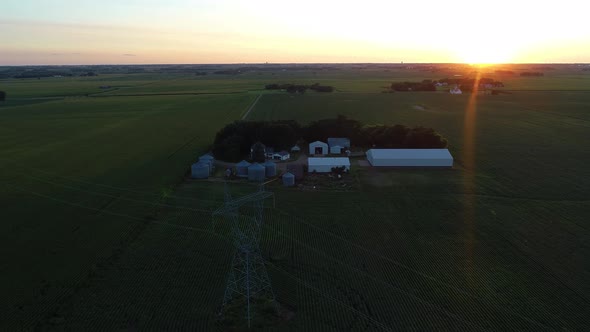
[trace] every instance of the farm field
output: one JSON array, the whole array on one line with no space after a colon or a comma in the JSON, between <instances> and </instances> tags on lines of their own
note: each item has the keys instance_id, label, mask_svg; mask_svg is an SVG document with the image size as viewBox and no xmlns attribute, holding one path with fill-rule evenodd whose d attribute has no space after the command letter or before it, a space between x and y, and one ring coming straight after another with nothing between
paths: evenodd
<instances>
[{"instance_id":1,"label":"farm field","mask_svg":"<svg viewBox=\"0 0 590 332\"><path fill-rule=\"evenodd\" d=\"M200 77L170 74L102 75L96 78L74 78L67 84L51 85L51 79L0 82L2 89L15 83L15 99L0 105L0 193L3 209L2 261L2 330L223 330L216 321L233 252L231 241L212 225L211 211L223 204L223 182L182 180L189 164L208 147L219 127L242 117L260 93L264 93L247 116L249 120L294 119L302 123L343 114L367 124L400 124L432 127L448 139L456 163L452 170L376 170L357 166L355 159L351 174L358 189L342 192L327 190L303 191L270 183L266 188L275 193L276 207L267 201L261 248L278 301L293 314L293 318L265 328L272 330L344 331L411 330L481 331L520 330L589 330L590 272L585 258L590 255L589 232L590 198L590 91L590 82L587 75L557 70L541 78L513 78L507 88L513 94L472 96L441 93L379 93L392 81L438 78L440 73L347 69L339 71L264 72ZM278 81L335 85L337 93L293 95L263 91L264 85ZM257 190L254 185L230 184L234 196ZM96 84L119 85L120 89L100 91Z\"/></svg>"},{"instance_id":2,"label":"farm field","mask_svg":"<svg viewBox=\"0 0 590 332\"><path fill-rule=\"evenodd\" d=\"M180 179L197 153L205 151L218 127L239 118L255 97L243 94L238 96L121 97L105 99L75 98L0 109L0 199L2 203L2 223L5 230L1 236L3 253L1 282L3 295L0 324L2 330L31 329L55 309L57 304L70 296L99 265L134 240L157 209L159 200ZM119 187L134 191L121 191L113 189ZM88 183L101 184L95 188Z\"/></svg>"}]
</instances>

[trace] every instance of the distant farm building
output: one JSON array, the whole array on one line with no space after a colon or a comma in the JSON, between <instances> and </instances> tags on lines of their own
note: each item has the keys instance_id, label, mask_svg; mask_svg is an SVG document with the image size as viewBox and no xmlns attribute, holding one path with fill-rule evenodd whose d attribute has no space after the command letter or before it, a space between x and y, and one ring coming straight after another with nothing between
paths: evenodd
<instances>
[{"instance_id":1,"label":"distant farm building","mask_svg":"<svg viewBox=\"0 0 590 332\"><path fill-rule=\"evenodd\" d=\"M453 158L448 150L449 149L371 149L366 152L367 159L372 166L397 167L453 167Z\"/></svg>"},{"instance_id":2,"label":"distant farm building","mask_svg":"<svg viewBox=\"0 0 590 332\"><path fill-rule=\"evenodd\" d=\"M209 177L210 173L210 168L209 164L204 163L200 162L197 162L191 166L191 178L198 179L205 179Z\"/></svg>"},{"instance_id":3,"label":"distant farm building","mask_svg":"<svg viewBox=\"0 0 590 332\"><path fill-rule=\"evenodd\" d=\"M300 180L303 179L304 175L304 165L302 164L290 164L288 165L287 166L287 172L292 173L295 177L296 180Z\"/></svg>"},{"instance_id":4,"label":"distant farm building","mask_svg":"<svg viewBox=\"0 0 590 332\"><path fill-rule=\"evenodd\" d=\"M276 173L277 168L275 163L272 161L269 160L264 163L266 177L272 177L276 176L277 171Z\"/></svg>"},{"instance_id":5,"label":"distant farm building","mask_svg":"<svg viewBox=\"0 0 590 332\"><path fill-rule=\"evenodd\" d=\"M255 164L251 164L248 168L248 180L250 181L263 182L265 179L265 174L266 170L264 166L258 163L253 163Z\"/></svg>"},{"instance_id":6,"label":"distant farm building","mask_svg":"<svg viewBox=\"0 0 590 332\"><path fill-rule=\"evenodd\" d=\"M236 175L239 177L248 177L248 168L251 164L248 162L244 160L242 160L242 161L236 164Z\"/></svg>"},{"instance_id":7,"label":"distant farm building","mask_svg":"<svg viewBox=\"0 0 590 332\"><path fill-rule=\"evenodd\" d=\"M309 144L309 154L312 155L324 155L328 154L329 148L328 144L325 143L320 141L316 141Z\"/></svg>"},{"instance_id":8,"label":"distant farm building","mask_svg":"<svg viewBox=\"0 0 590 332\"><path fill-rule=\"evenodd\" d=\"M291 152L300 152L301 150L301 148L297 145L296 145L291 148Z\"/></svg>"},{"instance_id":9,"label":"distant farm building","mask_svg":"<svg viewBox=\"0 0 590 332\"><path fill-rule=\"evenodd\" d=\"M454 87L449 90L450 94L462 94L462 92L458 86L456 84Z\"/></svg>"},{"instance_id":10,"label":"distant farm building","mask_svg":"<svg viewBox=\"0 0 590 332\"><path fill-rule=\"evenodd\" d=\"M327 173L332 172L332 168L341 167L345 167L345 170L350 170L350 162L349 158L345 157L331 157L321 158L309 157L308 160L308 172L313 173L313 172L322 173Z\"/></svg>"},{"instance_id":11,"label":"distant farm building","mask_svg":"<svg viewBox=\"0 0 590 332\"><path fill-rule=\"evenodd\" d=\"M330 154L341 154L345 151L349 149L350 149L350 139L346 138L328 138L327 140Z\"/></svg>"},{"instance_id":12,"label":"distant farm building","mask_svg":"<svg viewBox=\"0 0 590 332\"><path fill-rule=\"evenodd\" d=\"M283 173L282 179L283 185L286 187L290 187L295 185L295 175L289 172L288 172L284 174Z\"/></svg>"},{"instance_id":13,"label":"distant farm building","mask_svg":"<svg viewBox=\"0 0 590 332\"><path fill-rule=\"evenodd\" d=\"M269 156L268 152L267 154L267 158L269 159L278 160L282 161L289 160L290 156L290 153L284 150L282 151L273 153Z\"/></svg>"}]
</instances>

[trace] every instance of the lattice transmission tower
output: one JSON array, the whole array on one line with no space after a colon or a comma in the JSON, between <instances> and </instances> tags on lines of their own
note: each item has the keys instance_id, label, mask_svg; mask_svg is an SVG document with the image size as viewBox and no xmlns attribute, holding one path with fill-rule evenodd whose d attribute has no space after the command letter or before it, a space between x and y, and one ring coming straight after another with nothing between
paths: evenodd
<instances>
[{"instance_id":1,"label":"lattice transmission tower","mask_svg":"<svg viewBox=\"0 0 590 332\"><path fill-rule=\"evenodd\" d=\"M259 247L260 236L264 217L264 203L266 199L272 198L274 204L274 193L265 191L263 184L257 192L236 199L232 198L226 182L225 187L224 205L214 211L211 215L215 223L215 217L220 217L226 225L230 227L231 236L236 250L232 260L232 265L229 274L220 313L223 314L228 305L233 301L244 301L246 317L249 327L257 305L261 300L265 301L270 300L275 307L276 305L274 294Z\"/></svg>"}]
</instances>

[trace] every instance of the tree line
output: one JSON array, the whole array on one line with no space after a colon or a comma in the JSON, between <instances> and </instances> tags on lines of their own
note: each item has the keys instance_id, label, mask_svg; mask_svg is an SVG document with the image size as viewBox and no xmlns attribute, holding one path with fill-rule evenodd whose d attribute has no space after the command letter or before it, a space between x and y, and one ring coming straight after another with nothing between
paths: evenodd
<instances>
[{"instance_id":1,"label":"tree line","mask_svg":"<svg viewBox=\"0 0 590 332\"><path fill-rule=\"evenodd\" d=\"M318 83L310 85L286 84L269 84L265 86L265 90L284 90L290 93L305 93L309 89L318 92L334 92L334 88L331 86L321 85Z\"/></svg>"},{"instance_id":2,"label":"tree line","mask_svg":"<svg viewBox=\"0 0 590 332\"><path fill-rule=\"evenodd\" d=\"M542 72L524 72L520 73L520 76L527 77L537 77L544 76L544 73Z\"/></svg>"},{"instance_id":3,"label":"tree line","mask_svg":"<svg viewBox=\"0 0 590 332\"><path fill-rule=\"evenodd\" d=\"M402 125L364 125L359 121L342 116L334 118L315 121L303 126L294 120L282 121L237 121L227 125L216 134L212 149L214 156L219 159L234 162L250 157L250 150L255 143L260 142L268 147L272 147L276 150L289 150L293 145L312 142L317 140L326 142L328 137L345 137L350 139L355 146L363 148L446 148L449 142L432 128L420 127L413 128Z\"/></svg>"}]
</instances>

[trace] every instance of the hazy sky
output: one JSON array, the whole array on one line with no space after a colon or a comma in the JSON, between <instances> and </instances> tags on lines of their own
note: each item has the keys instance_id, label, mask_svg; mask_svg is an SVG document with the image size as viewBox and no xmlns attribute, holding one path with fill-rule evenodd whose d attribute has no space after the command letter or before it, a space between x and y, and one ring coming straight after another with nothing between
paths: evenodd
<instances>
[{"instance_id":1,"label":"hazy sky","mask_svg":"<svg viewBox=\"0 0 590 332\"><path fill-rule=\"evenodd\" d=\"M0 12L0 65L37 64L213 63L276 62L544 62L590 62L590 25L587 20L587 0L534 1L524 0L453 0L388 1L367 0L359 1L301 0L293 1L249 0L2 0Z\"/></svg>"}]
</instances>

